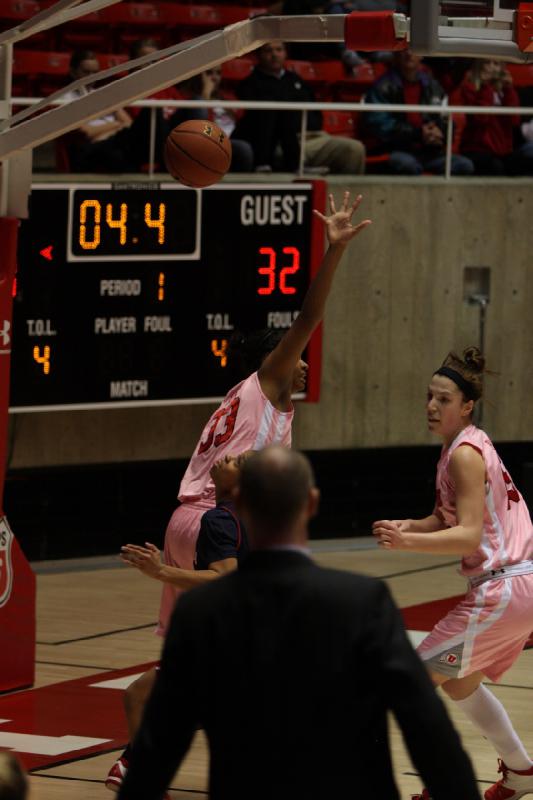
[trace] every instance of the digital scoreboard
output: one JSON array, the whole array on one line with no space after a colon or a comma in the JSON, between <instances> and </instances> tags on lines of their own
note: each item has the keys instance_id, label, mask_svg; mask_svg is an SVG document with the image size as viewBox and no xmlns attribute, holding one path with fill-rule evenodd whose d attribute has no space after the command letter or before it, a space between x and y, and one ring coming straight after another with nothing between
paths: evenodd
<instances>
[{"instance_id":1,"label":"digital scoreboard","mask_svg":"<svg viewBox=\"0 0 533 800\"><path fill-rule=\"evenodd\" d=\"M323 255L324 230L311 209L324 207L325 185L320 181L310 183L244 185L224 184L204 190L187 189L176 183L85 184L61 183L33 185L29 219L22 222L19 233L18 270L14 291L11 411L16 412L214 401L223 396L236 379L227 348L234 330L249 331L265 327L288 328L298 313L311 278ZM306 355L310 365L307 399L318 399L320 364L320 340L315 336Z\"/></svg>"}]
</instances>

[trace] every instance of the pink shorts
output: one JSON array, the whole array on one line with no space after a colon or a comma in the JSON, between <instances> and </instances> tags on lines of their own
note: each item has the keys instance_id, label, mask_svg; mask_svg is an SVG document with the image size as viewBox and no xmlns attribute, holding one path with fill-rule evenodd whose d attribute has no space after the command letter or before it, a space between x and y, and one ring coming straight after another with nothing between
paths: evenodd
<instances>
[{"instance_id":1,"label":"pink shorts","mask_svg":"<svg viewBox=\"0 0 533 800\"><path fill-rule=\"evenodd\" d=\"M167 565L189 570L194 569L194 559L201 518L206 511L213 507L213 504L201 503L184 503L175 510L167 526L164 543L164 560ZM161 636L165 635L175 603L182 590L170 584L165 583L162 590L158 626L155 632Z\"/></svg>"},{"instance_id":2,"label":"pink shorts","mask_svg":"<svg viewBox=\"0 0 533 800\"><path fill-rule=\"evenodd\" d=\"M467 592L465 598L440 621L418 647L418 653L430 670L454 678L461 678L479 670L493 681L499 680L519 656L533 629L533 573L497 580L490 580Z\"/></svg>"}]
</instances>

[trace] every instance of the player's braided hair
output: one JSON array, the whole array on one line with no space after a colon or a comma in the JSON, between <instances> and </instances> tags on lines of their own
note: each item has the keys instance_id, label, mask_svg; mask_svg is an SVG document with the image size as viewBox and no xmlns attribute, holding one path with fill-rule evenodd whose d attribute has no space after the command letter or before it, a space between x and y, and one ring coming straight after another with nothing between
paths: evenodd
<instances>
[{"instance_id":1,"label":"player's braided hair","mask_svg":"<svg viewBox=\"0 0 533 800\"><path fill-rule=\"evenodd\" d=\"M266 328L260 330L251 332L247 334L241 333L235 333L230 340L229 349L230 357L237 358L242 367L243 372L248 375L258 370L264 360L269 353L273 351L283 336L284 331L278 329Z\"/></svg>"}]
</instances>

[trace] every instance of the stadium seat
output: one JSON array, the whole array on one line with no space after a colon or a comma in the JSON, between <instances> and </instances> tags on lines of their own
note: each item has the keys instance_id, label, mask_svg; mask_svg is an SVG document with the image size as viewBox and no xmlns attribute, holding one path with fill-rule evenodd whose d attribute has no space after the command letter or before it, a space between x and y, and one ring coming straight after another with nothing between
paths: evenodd
<instances>
[{"instance_id":1,"label":"stadium seat","mask_svg":"<svg viewBox=\"0 0 533 800\"><path fill-rule=\"evenodd\" d=\"M355 124L353 113L348 111L339 111L327 110L322 112L323 117L323 129L328 132L334 135L340 135L352 138L354 137Z\"/></svg>"},{"instance_id":2,"label":"stadium seat","mask_svg":"<svg viewBox=\"0 0 533 800\"><path fill-rule=\"evenodd\" d=\"M299 60L287 60L286 65L287 69L293 70L295 72L306 82L312 84L316 82L317 80L316 66L314 62Z\"/></svg>"},{"instance_id":3,"label":"stadium seat","mask_svg":"<svg viewBox=\"0 0 533 800\"><path fill-rule=\"evenodd\" d=\"M515 87L520 88L533 86L533 64L508 64L508 69L512 76Z\"/></svg>"},{"instance_id":4,"label":"stadium seat","mask_svg":"<svg viewBox=\"0 0 533 800\"><path fill-rule=\"evenodd\" d=\"M35 0L0 0L0 19L4 20L8 20L12 22L25 20L37 14L41 9L41 5Z\"/></svg>"},{"instance_id":5,"label":"stadium seat","mask_svg":"<svg viewBox=\"0 0 533 800\"><path fill-rule=\"evenodd\" d=\"M233 84L239 82L249 76L253 68L255 63L252 59L242 58L238 58L224 63L222 66L222 77L225 83L229 83Z\"/></svg>"},{"instance_id":6,"label":"stadium seat","mask_svg":"<svg viewBox=\"0 0 533 800\"><path fill-rule=\"evenodd\" d=\"M16 49L14 52L13 67L13 75L25 76L30 79L32 76L49 75L56 75L64 78L68 74L70 57L69 53L65 52L56 52L25 50L20 50Z\"/></svg>"}]
</instances>

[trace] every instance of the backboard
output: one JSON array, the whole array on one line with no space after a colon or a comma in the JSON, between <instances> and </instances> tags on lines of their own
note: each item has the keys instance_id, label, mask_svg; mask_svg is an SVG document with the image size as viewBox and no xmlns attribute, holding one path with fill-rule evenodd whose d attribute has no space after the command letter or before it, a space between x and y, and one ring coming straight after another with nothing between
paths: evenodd
<instances>
[{"instance_id":1,"label":"backboard","mask_svg":"<svg viewBox=\"0 0 533 800\"><path fill-rule=\"evenodd\" d=\"M428 42L436 53L461 55L493 57L510 60L527 60L527 54L532 51L532 36L533 30L530 11L533 7L522 0L437 0L411 0L411 42L414 47L424 47Z\"/></svg>"},{"instance_id":2,"label":"backboard","mask_svg":"<svg viewBox=\"0 0 533 800\"><path fill-rule=\"evenodd\" d=\"M518 8L519 0L442 0L441 4L441 14L448 16L461 16L490 17L499 20L512 21L513 12Z\"/></svg>"}]
</instances>

